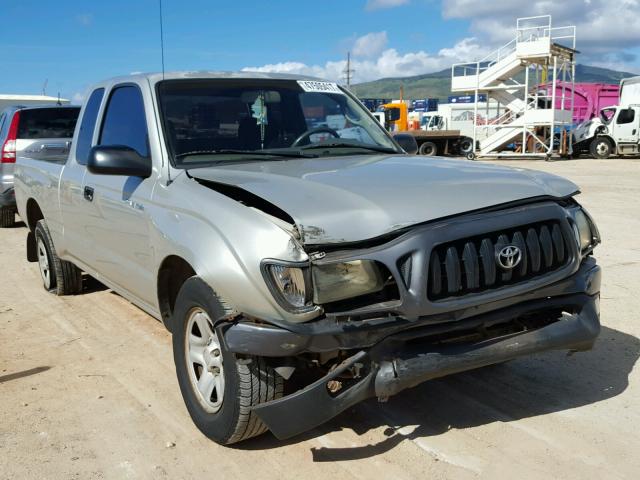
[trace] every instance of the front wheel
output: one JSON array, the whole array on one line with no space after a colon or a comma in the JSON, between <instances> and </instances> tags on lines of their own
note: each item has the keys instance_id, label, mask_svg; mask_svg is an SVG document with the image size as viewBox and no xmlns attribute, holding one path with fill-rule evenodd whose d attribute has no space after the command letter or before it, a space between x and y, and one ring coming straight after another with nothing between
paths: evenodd
<instances>
[{"instance_id":1,"label":"front wheel","mask_svg":"<svg viewBox=\"0 0 640 480\"><path fill-rule=\"evenodd\" d=\"M224 343L215 328L215 323L224 316L224 308L210 287L198 277L191 277L182 286L177 298L172 320L174 360L178 382L185 404L193 421L199 430L217 443L226 445L238 442L264 433L268 429L252 410L255 405L279 398L283 395L283 379L260 357L238 357L225 349Z\"/></svg>"},{"instance_id":2,"label":"front wheel","mask_svg":"<svg viewBox=\"0 0 640 480\"><path fill-rule=\"evenodd\" d=\"M597 137L591 142L590 151L593 157L601 159L606 159L611 155L612 151L612 146L610 141L605 137Z\"/></svg>"}]
</instances>

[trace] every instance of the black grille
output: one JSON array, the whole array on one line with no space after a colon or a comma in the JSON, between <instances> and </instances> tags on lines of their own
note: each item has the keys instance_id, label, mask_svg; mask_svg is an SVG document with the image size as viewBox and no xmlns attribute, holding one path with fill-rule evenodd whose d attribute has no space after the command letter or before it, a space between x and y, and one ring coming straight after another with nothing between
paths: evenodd
<instances>
[{"instance_id":1,"label":"black grille","mask_svg":"<svg viewBox=\"0 0 640 480\"><path fill-rule=\"evenodd\" d=\"M569 260L569 250L559 222L548 221L464 239L436 246L432 251L429 266L429 275L427 293L430 300L438 300L449 297L461 296L493 289L513 284L552 272L566 265ZM505 269L499 266L496 260L496 253L509 244L517 246L521 252L521 261L512 269Z\"/></svg>"}]
</instances>

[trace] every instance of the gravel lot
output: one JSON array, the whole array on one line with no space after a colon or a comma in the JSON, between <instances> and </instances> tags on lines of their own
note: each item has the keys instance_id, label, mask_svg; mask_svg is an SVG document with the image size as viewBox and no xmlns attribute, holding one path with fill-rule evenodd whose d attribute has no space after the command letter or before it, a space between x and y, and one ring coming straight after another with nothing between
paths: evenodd
<instances>
[{"instance_id":1,"label":"gravel lot","mask_svg":"<svg viewBox=\"0 0 640 480\"><path fill-rule=\"evenodd\" d=\"M599 225L605 243L595 251L604 271L601 303L603 331L594 351L569 356L559 351L426 383L379 405L375 400L359 405L320 428L282 443L269 434L231 448L220 447L203 437L193 425L182 402L174 372L170 336L158 322L96 282L88 282L85 293L72 297L55 297L42 290L37 264L26 263L24 252L25 228L0 230L0 479L128 478L274 478L462 478L638 478L640 462L640 372L634 367L640 354L640 240L640 160L579 160L558 162L516 161L499 163L549 171L569 177L583 188L579 200L589 209Z\"/></svg>"}]
</instances>

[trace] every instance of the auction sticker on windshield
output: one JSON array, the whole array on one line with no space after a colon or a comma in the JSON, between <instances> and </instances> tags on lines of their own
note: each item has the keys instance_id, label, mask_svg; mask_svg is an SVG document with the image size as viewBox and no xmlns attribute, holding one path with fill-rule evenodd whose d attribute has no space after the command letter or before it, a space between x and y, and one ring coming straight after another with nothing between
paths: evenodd
<instances>
[{"instance_id":1,"label":"auction sticker on windshield","mask_svg":"<svg viewBox=\"0 0 640 480\"><path fill-rule=\"evenodd\" d=\"M344 94L340 89L336 83L329 82L313 81L299 81L297 82L304 91L307 92L331 93Z\"/></svg>"}]
</instances>

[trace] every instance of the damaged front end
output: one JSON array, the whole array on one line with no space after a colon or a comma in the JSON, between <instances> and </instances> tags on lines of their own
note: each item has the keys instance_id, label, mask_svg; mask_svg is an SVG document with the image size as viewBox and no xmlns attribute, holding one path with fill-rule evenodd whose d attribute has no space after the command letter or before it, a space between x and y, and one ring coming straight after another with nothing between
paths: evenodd
<instances>
[{"instance_id":1,"label":"damaged front end","mask_svg":"<svg viewBox=\"0 0 640 480\"><path fill-rule=\"evenodd\" d=\"M460 216L411 228L394 236L354 246L314 247L308 262L294 263L265 258L262 265L263 278L280 306L293 313L316 309L316 319L299 323L242 316L219 326L227 348L239 356L264 356L283 377L297 380L300 387L282 398L253 407L256 413L278 438L287 438L315 427L362 400L373 397L383 400L423 381L552 349L577 351L590 349L599 332L599 308L600 270L591 254L600 237L591 219L572 199L563 202L545 201Z\"/></svg>"}]
</instances>

